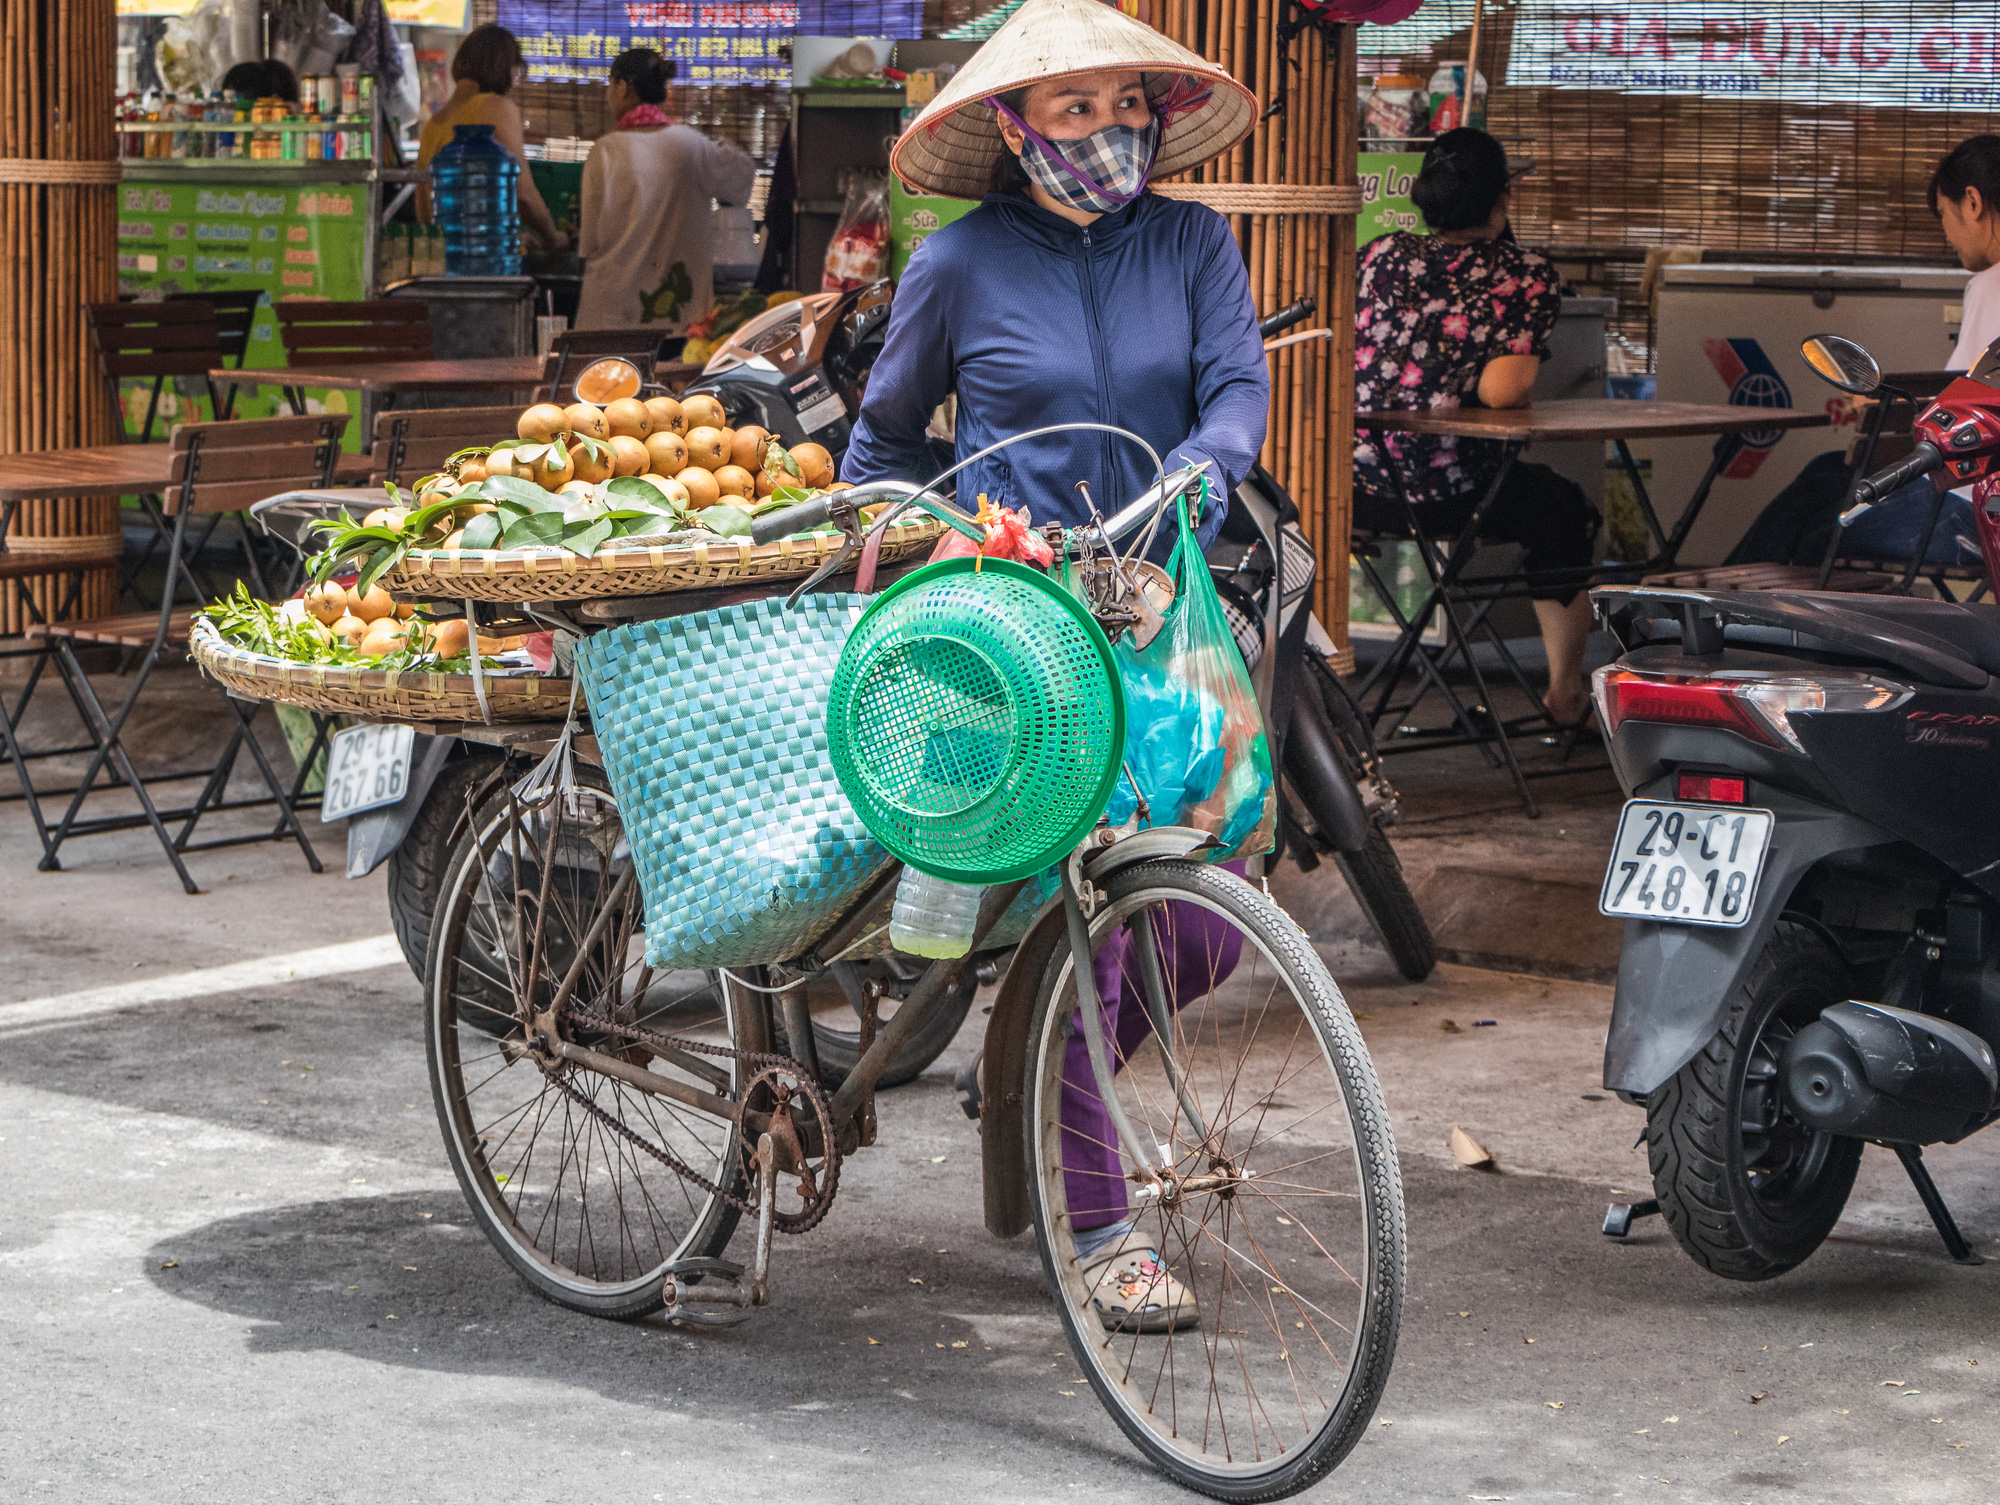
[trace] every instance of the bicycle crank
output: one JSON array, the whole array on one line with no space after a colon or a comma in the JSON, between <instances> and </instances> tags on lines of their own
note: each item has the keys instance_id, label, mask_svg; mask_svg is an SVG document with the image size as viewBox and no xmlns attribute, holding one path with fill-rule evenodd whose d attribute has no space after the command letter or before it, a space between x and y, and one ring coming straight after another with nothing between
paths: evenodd
<instances>
[{"instance_id":1,"label":"bicycle crank","mask_svg":"<svg viewBox=\"0 0 2000 1505\"><path fill-rule=\"evenodd\" d=\"M720 1327L738 1324L748 1319L753 1308L768 1304L770 1296L768 1274L776 1207L777 1180L783 1156L769 1131L759 1136L755 1157L758 1174L757 1223L753 1265L746 1281L743 1267L722 1259L702 1258L677 1261L668 1268L664 1285L667 1321L677 1324Z\"/></svg>"}]
</instances>

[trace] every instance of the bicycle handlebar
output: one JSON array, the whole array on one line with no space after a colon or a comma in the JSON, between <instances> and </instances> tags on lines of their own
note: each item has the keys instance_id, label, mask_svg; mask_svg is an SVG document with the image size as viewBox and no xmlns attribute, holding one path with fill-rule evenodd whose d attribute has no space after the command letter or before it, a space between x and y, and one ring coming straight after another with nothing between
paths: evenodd
<instances>
[{"instance_id":1,"label":"bicycle handlebar","mask_svg":"<svg viewBox=\"0 0 2000 1505\"><path fill-rule=\"evenodd\" d=\"M830 492L764 514L752 521L752 542L760 545L829 523L835 505L863 506L886 502L900 502L920 508L982 544L986 533L967 515L913 483L889 478L860 484L841 492Z\"/></svg>"},{"instance_id":2,"label":"bicycle handlebar","mask_svg":"<svg viewBox=\"0 0 2000 1505\"><path fill-rule=\"evenodd\" d=\"M1309 317L1317 308L1316 300L1308 295L1260 322L1258 327L1260 338L1269 339Z\"/></svg>"}]
</instances>

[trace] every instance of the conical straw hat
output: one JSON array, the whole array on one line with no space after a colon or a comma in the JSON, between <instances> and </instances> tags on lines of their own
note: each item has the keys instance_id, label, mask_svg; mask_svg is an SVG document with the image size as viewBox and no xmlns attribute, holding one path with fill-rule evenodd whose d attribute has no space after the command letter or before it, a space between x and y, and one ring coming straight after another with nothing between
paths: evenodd
<instances>
[{"instance_id":1,"label":"conical straw hat","mask_svg":"<svg viewBox=\"0 0 2000 1505\"><path fill-rule=\"evenodd\" d=\"M1251 131L1258 115L1254 95L1225 71L1102 0L1027 0L919 115L891 151L891 168L910 186L925 193L978 199L990 191L996 164L1006 150L989 97L1044 81L1109 70L1138 70L1158 77L1148 79L1148 94L1157 100L1174 82L1172 75L1185 75L1212 90L1208 101L1165 124L1152 176L1167 177L1194 167L1228 150Z\"/></svg>"}]
</instances>

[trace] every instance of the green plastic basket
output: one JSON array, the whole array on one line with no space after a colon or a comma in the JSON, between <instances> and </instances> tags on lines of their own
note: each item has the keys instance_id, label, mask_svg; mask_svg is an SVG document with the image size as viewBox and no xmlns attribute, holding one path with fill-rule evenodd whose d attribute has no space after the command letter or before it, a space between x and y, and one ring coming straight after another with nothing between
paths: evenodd
<instances>
[{"instance_id":1,"label":"green plastic basket","mask_svg":"<svg viewBox=\"0 0 2000 1505\"><path fill-rule=\"evenodd\" d=\"M1109 641L1078 600L1061 585L1028 566L1006 561L952 559L925 567L893 585L875 601L847 641L829 689L827 743L836 776L864 825L883 846L909 865L937 878L972 884L996 884L1033 875L1066 856L1100 819L1116 782L1124 739L1125 704Z\"/></svg>"}]
</instances>

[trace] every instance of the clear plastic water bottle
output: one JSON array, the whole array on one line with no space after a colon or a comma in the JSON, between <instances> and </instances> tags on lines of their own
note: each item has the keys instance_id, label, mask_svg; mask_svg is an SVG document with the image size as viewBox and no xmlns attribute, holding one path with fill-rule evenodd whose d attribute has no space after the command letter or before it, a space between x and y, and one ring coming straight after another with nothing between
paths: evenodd
<instances>
[{"instance_id":1,"label":"clear plastic water bottle","mask_svg":"<svg viewBox=\"0 0 2000 1505\"><path fill-rule=\"evenodd\" d=\"M974 939L980 906L985 890L983 886L960 884L937 879L906 867L899 881L892 911L889 934L893 947L907 954L931 958L946 958L966 955Z\"/></svg>"},{"instance_id":2,"label":"clear plastic water bottle","mask_svg":"<svg viewBox=\"0 0 2000 1505\"><path fill-rule=\"evenodd\" d=\"M438 151L431 162L433 217L444 233L444 274L454 276L520 276L522 271L517 190L520 165L495 138L491 124L454 126L453 139Z\"/></svg>"}]
</instances>

